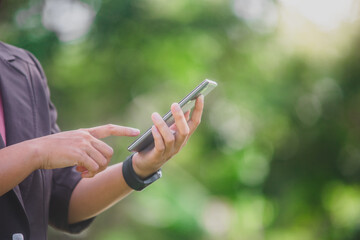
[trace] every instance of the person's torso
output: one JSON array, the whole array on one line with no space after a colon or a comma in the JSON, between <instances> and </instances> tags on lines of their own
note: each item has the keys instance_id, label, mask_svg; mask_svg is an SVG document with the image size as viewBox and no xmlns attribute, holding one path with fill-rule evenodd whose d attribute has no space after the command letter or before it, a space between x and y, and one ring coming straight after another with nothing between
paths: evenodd
<instances>
[{"instance_id":1,"label":"person's torso","mask_svg":"<svg viewBox=\"0 0 360 240\"><path fill-rule=\"evenodd\" d=\"M0 41L0 86L3 103L4 114L6 129L6 141L8 146L22 141L50 134L50 120L47 100L45 90L41 81L41 74L31 58L25 51L2 43ZM50 194L52 174L52 170L36 170L17 186L12 190L0 197L0 239L11 239L14 234L24 235L24 239L42 240L47 238L47 229L48 223ZM2 141L0 148L6 147Z\"/></svg>"}]
</instances>

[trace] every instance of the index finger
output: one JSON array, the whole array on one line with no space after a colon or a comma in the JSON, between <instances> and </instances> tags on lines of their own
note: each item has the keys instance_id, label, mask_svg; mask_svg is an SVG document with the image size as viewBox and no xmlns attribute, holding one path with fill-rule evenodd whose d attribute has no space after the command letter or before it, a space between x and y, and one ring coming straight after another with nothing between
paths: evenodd
<instances>
[{"instance_id":1,"label":"index finger","mask_svg":"<svg viewBox=\"0 0 360 240\"><path fill-rule=\"evenodd\" d=\"M93 137L100 139L100 138L104 138L110 136L137 136L140 132L140 130L135 128L127 127L111 124L106 124L108 125L104 125L86 129Z\"/></svg>"}]
</instances>

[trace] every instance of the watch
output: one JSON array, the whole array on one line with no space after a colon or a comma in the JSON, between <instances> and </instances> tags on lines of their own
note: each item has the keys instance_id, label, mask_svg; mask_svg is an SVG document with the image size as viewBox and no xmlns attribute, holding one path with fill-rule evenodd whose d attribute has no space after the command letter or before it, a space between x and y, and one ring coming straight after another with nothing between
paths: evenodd
<instances>
[{"instance_id":1,"label":"watch","mask_svg":"<svg viewBox=\"0 0 360 240\"><path fill-rule=\"evenodd\" d=\"M141 179L136 173L133 168L132 159L132 158L135 153L127 157L125 161L123 163L122 171L124 179L128 186L137 191L140 191L157 180L162 177L162 173L161 169L160 169L145 179Z\"/></svg>"}]
</instances>

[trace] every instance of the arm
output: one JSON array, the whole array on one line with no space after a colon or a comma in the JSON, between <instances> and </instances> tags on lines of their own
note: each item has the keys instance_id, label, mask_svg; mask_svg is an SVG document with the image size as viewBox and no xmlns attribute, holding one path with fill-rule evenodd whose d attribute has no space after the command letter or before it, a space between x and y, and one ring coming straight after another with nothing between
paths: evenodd
<instances>
[{"instance_id":1,"label":"arm","mask_svg":"<svg viewBox=\"0 0 360 240\"><path fill-rule=\"evenodd\" d=\"M36 170L36 151L31 142L31 140L16 144L4 148L0 150L0 166L1 164L0 173L0 196L1 196L12 189L22 181L29 175Z\"/></svg>"},{"instance_id":2,"label":"arm","mask_svg":"<svg viewBox=\"0 0 360 240\"><path fill-rule=\"evenodd\" d=\"M133 167L138 176L145 178L158 170L161 166L178 152L184 146L191 135L200 123L203 107L203 98L202 96L197 99L194 111L189 121L189 113L184 115L177 104L173 104L171 109L175 119L175 124L169 128L158 113L153 113L152 118L155 127L152 128L155 143L155 147L151 150L147 152L136 153L133 157ZM75 188L71 197L69 209L69 223L75 223L92 217L102 212L116 203L129 194L132 190L126 183L122 174L122 162L108 168L104 171L98 174L94 178L82 179ZM175 130L175 134L171 133Z\"/></svg>"},{"instance_id":3,"label":"arm","mask_svg":"<svg viewBox=\"0 0 360 240\"><path fill-rule=\"evenodd\" d=\"M125 197L133 191L125 182L122 173L122 162L109 167L104 171L91 178L82 178L75 188L71 196L69 211L69 223L72 224L95 216L104 211Z\"/></svg>"},{"instance_id":4,"label":"arm","mask_svg":"<svg viewBox=\"0 0 360 240\"><path fill-rule=\"evenodd\" d=\"M134 136L138 135L139 131L131 128L113 125L106 125L93 128L64 132L26 141L4 148L0 150L0 196L1 196L16 186L35 170L40 169L52 169L78 165L78 171L82 172L82 177L92 177L105 169L108 164L113 153L112 148L98 139L112 135L121 136Z\"/></svg>"}]
</instances>

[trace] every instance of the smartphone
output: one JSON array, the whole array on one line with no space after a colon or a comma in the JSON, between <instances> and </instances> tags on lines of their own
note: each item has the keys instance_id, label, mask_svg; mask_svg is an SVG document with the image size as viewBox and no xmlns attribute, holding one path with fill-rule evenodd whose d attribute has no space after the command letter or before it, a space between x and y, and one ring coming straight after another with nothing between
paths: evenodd
<instances>
[{"instance_id":1,"label":"smartphone","mask_svg":"<svg viewBox=\"0 0 360 240\"><path fill-rule=\"evenodd\" d=\"M190 110L195 106L196 98L201 95L205 96L213 90L217 86L217 82L206 79L202 82L184 98L179 102L179 104L183 112L185 113ZM151 126L147 131L138 138L128 147L128 151L133 152L139 152L145 150L151 150L154 146L154 141L153 136L151 130ZM175 121L171 111L170 111L163 116L163 120L165 121L168 126L171 126Z\"/></svg>"}]
</instances>

